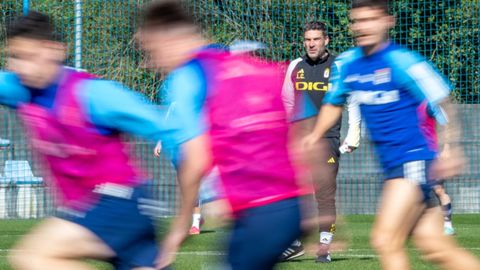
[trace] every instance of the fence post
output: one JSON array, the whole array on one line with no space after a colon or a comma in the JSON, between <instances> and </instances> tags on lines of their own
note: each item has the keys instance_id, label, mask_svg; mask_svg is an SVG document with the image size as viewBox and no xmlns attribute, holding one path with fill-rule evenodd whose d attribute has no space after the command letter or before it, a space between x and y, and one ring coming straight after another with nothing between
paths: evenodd
<instances>
[{"instance_id":1,"label":"fence post","mask_svg":"<svg viewBox=\"0 0 480 270\"><path fill-rule=\"evenodd\" d=\"M75 0L75 4L74 8L75 14L75 62L74 64L76 69L78 70L82 68L82 1L80 0Z\"/></svg>"}]
</instances>

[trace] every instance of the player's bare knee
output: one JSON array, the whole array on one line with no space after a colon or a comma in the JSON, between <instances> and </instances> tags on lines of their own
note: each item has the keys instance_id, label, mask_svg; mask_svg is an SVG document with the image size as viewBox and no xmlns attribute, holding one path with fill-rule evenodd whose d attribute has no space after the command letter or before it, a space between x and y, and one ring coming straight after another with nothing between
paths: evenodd
<instances>
[{"instance_id":1,"label":"player's bare knee","mask_svg":"<svg viewBox=\"0 0 480 270\"><path fill-rule=\"evenodd\" d=\"M403 247L403 243L398 239L392 234L386 232L380 231L376 230L378 231L373 231L370 239L370 243L373 248L374 249L379 253L388 253L397 251L402 249Z\"/></svg>"},{"instance_id":2,"label":"player's bare knee","mask_svg":"<svg viewBox=\"0 0 480 270\"><path fill-rule=\"evenodd\" d=\"M423 233L413 235L412 239L415 245L422 254L426 260L433 262L437 262L443 258L446 258L450 249L449 241L446 236L442 235L435 235L427 232L422 234Z\"/></svg>"},{"instance_id":3,"label":"player's bare knee","mask_svg":"<svg viewBox=\"0 0 480 270\"><path fill-rule=\"evenodd\" d=\"M19 251L15 250L14 250L10 252L9 253L7 257L8 262L13 269L17 270L21 270L25 269L24 264L25 258L21 255Z\"/></svg>"},{"instance_id":4,"label":"player's bare knee","mask_svg":"<svg viewBox=\"0 0 480 270\"><path fill-rule=\"evenodd\" d=\"M10 252L7 257L8 262L14 270L29 270L36 269L35 267L41 264L39 262L39 258L38 254L36 254L27 250L24 250L15 248L15 249Z\"/></svg>"}]
</instances>

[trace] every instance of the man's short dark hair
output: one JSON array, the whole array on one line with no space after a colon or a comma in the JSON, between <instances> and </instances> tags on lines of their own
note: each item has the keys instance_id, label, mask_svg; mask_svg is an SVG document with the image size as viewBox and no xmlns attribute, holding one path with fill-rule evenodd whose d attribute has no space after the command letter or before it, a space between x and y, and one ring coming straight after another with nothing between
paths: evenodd
<instances>
[{"instance_id":1,"label":"man's short dark hair","mask_svg":"<svg viewBox=\"0 0 480 270\"><path fill-rule=\"evenodd\" d=\"M176 0L154 0L145 6L143 13L142 20L141 24L143 28L157 27L162 28L167 28L179 26L195 26L195 22L192 16L190 15L182 4L182 1Z\"/></svg>"},{"instance_id":2,"label":"man's short dark hair","mask_svg":"<svg viewBox=\"0 0 480 270\"><path fill-rule=\"evenodd\" d=\"M352 0L352 9L356 8L360 8L364 7L380 9L384 11L387 15L389 12L389 1L387 0Z\"/></svg>"},{"instance_id":3,"label":"man's short dark hair","mask_svg":"<svg viewBox=\"0 0 480 270\"><path fill-rule=\"evenodd\" d=\"M305 24L303 29L304 33L308 31L314 30L318 30L322 32L324 36L327 36L327 28L325 23L317 21L312 21Z\"/></svg>"},{"instance_id":4,"label":"man's short dark hair","mask_svg":"<svg viewBox=\"0 0 480 270\"><path fill-rule=\"evenodd\" d=\"M7 38L21 37L39 40L49 40L53 41L56 40L53 23L51 19L48 15L35 11L29 11L29 13L18 18L12 23L7 27Z\"/></svg>"}]
</instances>

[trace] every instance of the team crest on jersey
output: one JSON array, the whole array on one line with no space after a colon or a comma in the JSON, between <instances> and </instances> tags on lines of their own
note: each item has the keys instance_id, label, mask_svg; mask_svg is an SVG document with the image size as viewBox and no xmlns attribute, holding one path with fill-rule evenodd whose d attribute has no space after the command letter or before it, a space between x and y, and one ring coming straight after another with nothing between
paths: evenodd
<instances>
[{"instance_id":1,"label":"team crest on jersey","mask_svg":"<svg viewBox=\"0 0 480 270\"><path fill-rule=\"evenodd\" d=\"M324 72L324 78L329 78L330 72L330 68L326 68Z\"/></svg>"},{"instance_id":2,"label":"team crest on jersey","mask_svg":"<svg viewBox=\"0 0 480 270\"><path fill-rule=\"evenodd\" d=\"M383 68L385 69L376 70L374 73L374 82L372 82L376 85L390 82L391 80L391 73L390 68Z\"/></svg>"},{"instance_id":3,"label":"team crest on jersey","mask_svg":"<svg viewBox=\"0 0 480 270\"><path fill-rule=\"evenodd\" d=\"M298 71L296 77L298 79L305 79L304 69L302 69Z\"/></svg>"}]
</instances>

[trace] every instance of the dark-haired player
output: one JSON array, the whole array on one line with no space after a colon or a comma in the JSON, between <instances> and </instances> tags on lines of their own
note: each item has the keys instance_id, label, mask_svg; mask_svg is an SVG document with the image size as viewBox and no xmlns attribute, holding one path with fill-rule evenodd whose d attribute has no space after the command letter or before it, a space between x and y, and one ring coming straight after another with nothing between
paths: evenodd
<instances>
[{"instance_id":1,"label":"dark-haired player","mask_svg":"<svg viewBox=\"0 0 480 270\"><path fill-rule=\"evenodd\" d=\"M445 269L480 269L480 264L477 258L457 246L453 239L443 234L443 219L440 208L433 198L432 185L436 179L445 179L459 172L463 163L463 156L459 144L459 129L455 127L456 121L454 111L449 100L450 87L441 75L422 57L388 40L388 32L395 24L395 18L388 13L388 0L353 0L350 12L351 26L357 46L338 57L339 69L334 75L332 90L326 96L314 131L304 139L304 146L312 147L337 120L341 116L342 108L349 96L353 96L358 103L384 172L385 181L383 186L382 199L373 228L371 243L379 255L383 269L410 269L405 245L410 234L415 244L426 259ZM429 147L428 139L421 130L417 112L418 107L423 101L427 101L437 121L446 127L440 136L450 147L449 156L437 156L436 150Z\"/></svg>"},{"instance_id":2,"label":"dark-haired player","mask_svg":"<svg viewBox=\"0 0 480 270\"><path fill-rule=\"evenodd\" d=\"M169 141L162 122L163 116L151 105L145 102L146 98L133 93L115 82L97 79L92 75L63 67L65 56L65 45L54 37L53 24L47 15L31 11L26 15L19 18L9 27L7 45L9 71L0 72L0 103L14 108L23 121L34 149L45 162L45 167L49 169L53 185L56 189L59 201L58 215L44 221L20 241L8 257L14 269L25 270L65 269L72 270L92 269L83 259L95 259L110 262L118 269L154 269L154 262L158 252L152 209L155 204L145 188L145 180L131 164L126 144L121 140L121 133L136 135L155 141L161 139Z\"/></svg>"},{"instance_id":3,"label":"dark-haired player","mask_svg":"<svg viewBox=\"0 0 480 270\"><path fill-rule=\"evenodd\" d=\"M228 249L228 262L230 269L267 270L273 268L281 254L300 233L300 209L298 197L301 193L290 159L287 145L288 129L281 93L283 78L280 67L245 54L232 54L204 47L208 44L197 27L178 1L154 1L145 11L143 24L139 35L142 46L159 69L168 72L165 88L172 95L170 101L176 105L169 119L184 126L184 130L179 133L178 142L182 159L179 164L179 179L182 190L182 206L164 242L162 255L159 261L160 268L172 262L180 245L187 235L193 208L195 204L200 180L210 166L210 156L218 170L225 196L231 207L234 219L233 229Z\"/></svg>"}]
</instances>

